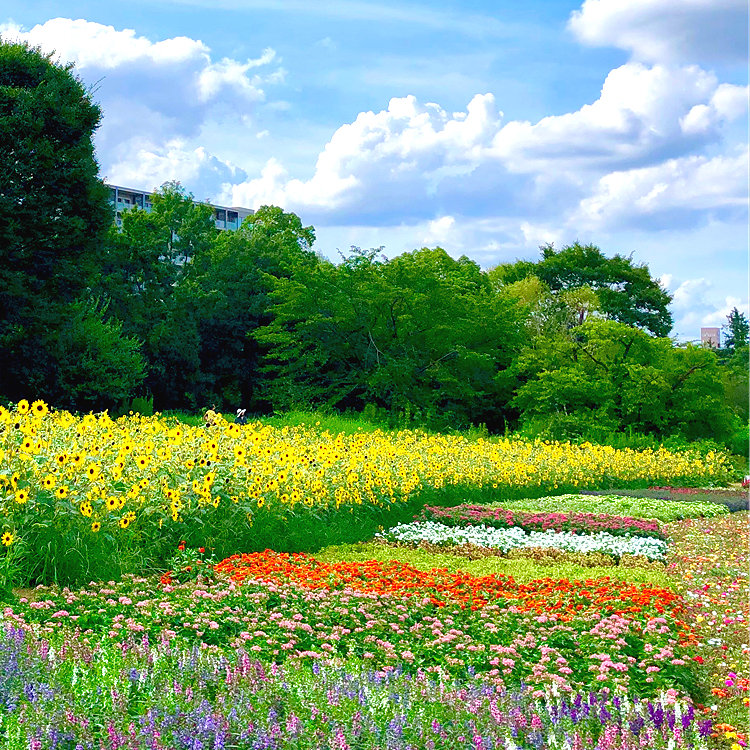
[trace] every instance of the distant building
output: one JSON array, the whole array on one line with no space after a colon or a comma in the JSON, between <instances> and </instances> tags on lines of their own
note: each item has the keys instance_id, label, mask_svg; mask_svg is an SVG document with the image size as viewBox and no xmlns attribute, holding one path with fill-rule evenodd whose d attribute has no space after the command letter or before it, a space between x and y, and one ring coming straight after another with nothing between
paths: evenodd
<instances>
[{"instance_id":1,"label":"distant building","mask_svg":"<svg viewBox=\"0 0 750 750\"><path fill-rule=\"evenodd\" d=\"M107 184L110 191L110 204L115 208L115 223L118 227L122 226L122 212L135 206L148 212L152 209L151 198L152 192L136 190L115 185ZM239 207L226 207L208 203L197 201L195 202L211 206L214 210L214 219L216 227L221 230L237 230L244 219L255 212L250 209Z\"/></svg>"},{"instance_id":2,"label":"distant building","mask_svg":"<svg viewBox=\"0 0 750 750\"><path fill-rule=\"evenodd\" d=\"M720 328L716 327L701 327L701 345L713 348L720 348Z\"/></svg>"}]
</instances>

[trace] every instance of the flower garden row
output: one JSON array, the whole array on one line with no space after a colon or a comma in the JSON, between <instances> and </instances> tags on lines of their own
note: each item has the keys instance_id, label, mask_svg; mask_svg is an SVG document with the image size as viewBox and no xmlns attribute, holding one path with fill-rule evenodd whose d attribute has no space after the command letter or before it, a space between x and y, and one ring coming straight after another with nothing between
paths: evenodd
<instances>
[{"instance_id":1,"label":"flower garden row","mask_svg":"<svg viewBox=\"0 0 750 750\"><path fill-rule=\"evenodd\" d=\"M740 750L747 744L737 711L747 696L746 578L747 554L740 516L721 505L634 497L569 495L523 498L541 488L574 490L611 481L636 484L657 481L721 482L727 472L722 457L509 441L479 441L409 432L332 436L304 428L274 430L259 424L191 428L154 418L73 417L36 402L0 412L0 578L38 550L38 528L47 529L50 561L63 568L67 554L91 558L103 573L107 553L137 571L155 546L177 551L166 574L117 576L85 586L39 588L0 608L0 750L72 750L368 749L419 750L426 748L612 750L679 748ZM409 565L396 559L408 546L494 560L523 555L565 559L576 572L610 560L613 578L576 573L567 579L542 566L520 582L511 575L470 575L459 568ZM252 550L252 533L295 549L298 527L328 532L337 518L347 518L359 540L371 538L380 520L382 560L343 561L330 549L318 555ZM411 502L480 487L491 497L496 484L505 494L500 502L447 508ZM204 552L217 538L233 551L215 567ZM650 568L631 581L640 560ZM412 524L397 524L421 510Z\"/></svg>"},{"instance_id":2,"label":"flower garden row","mask_svg":"<svg viewBox=\"0 0 750 750\"><path fill-rule=\"evenodd\" d=\"M334 436L311 427L275 428L257 422L243 427L220 420L211 427L192 427L161 418L132 416L113 420L106 414L77 417L39 402L20 402L12 411L0 407L0 540L6 548L24 541L26 552L17 552L16 563L28 579L87 580L93 571L137 571L145 565L162 566L180 538L207 545L226 555L238 549L259 551L267 547L291 551L315 549L315 544L361 540L379 526L407 519L430 498L444 502L454 490L464 488L511 497L539 494L542 487L559 490L601 486L613 482L634 486L656 481L701 484L724 481L731 470L725 456L715 453L616 450L605 446L561 444L513 439L469 440L460 436L404 431L395 434L378 431ZM61 546L76 550L65 557L54 551ZM82 560L94 561L90 568L81 568Z\"/></svg>"},{"instance_id":3,"label":"flower garden row","mask_svg":"<svg viewBox=\"0 0 750 750\"><path fill-rule=\"evenodd\" d=\"M627 506L631 512L650 513L655 518L623 517L604 512L596 514L574 510L584 502L591 502L590 496L564 495L552 498L538 498L538 504L543 507L552 503L561 510L554 512L531 512L509 508L463 505L450 508L427 507L423 510L421 518L409 524L401 524L379 535L383 539L396 543L439 545L464 545L507 553L516 549L552 549L582 554L601 553L619 559L623 556L640 556L653 560L664 560L669 546L665 535L661 530L659 519L685 518L691 515L709 517L728 513L724 506L708 503L690 503L644 500L611 495L597 498L598 507L607 510Z\"/></svg>"},{"instance_id":4,"label":"flower garden row","mask_svg":"<svg viewBox=\"0 0 750 750\"><path fill-rule=\"evenodd\" d=\"M669 590L602 579L583 582L547 579L519 585L509 578L419 570L401 563L325 564L309 556L268 553L231 556L198 583L132 577L75 590L41 590L41 598L5 607L5 639L0 638L0 672L4 689L0 747L163 748L552 748L704 748L726 734L737 748L746 740L732 727L713 720L696 703L706 647L693 627L690 601ZM723 695L741 689L744 680L728 664L723 677L734 680ZM694 561L693 550L684 550L681 559Z\"/></svg>"},{"instance_id":5,"label":"flower garden row","mask_svg":"<svg viewBox=\"0 0 750 750\"><path fill-rule=\"evenodd\" d=\"M356 663L288 668L260 663L242 648L229 655L197 649L178 651L164 640L153 646L144 638L89 650L67 640L54 650L47 641L30 640L24 630L10 627L0 632L0 674L4 679L0 698L0 744L8 750L60 748L99 750L103 747L158 750L215 750L232 748L318 750L411 750L558 747L596 747L602 750L678 747L704 749L713 724L669 692L652 701L640 702L602 690L569 695L547 694L543 702L530 690L509 691L469 677L462 680L427 671L377 670Z\"/></svg>"}]
</instances>

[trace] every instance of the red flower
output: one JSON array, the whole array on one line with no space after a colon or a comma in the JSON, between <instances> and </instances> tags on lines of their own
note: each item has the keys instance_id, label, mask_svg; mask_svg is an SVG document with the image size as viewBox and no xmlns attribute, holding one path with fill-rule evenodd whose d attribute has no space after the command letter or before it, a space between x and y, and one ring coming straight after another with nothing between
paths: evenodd
<instances>
[{"instance_id":1,"label":"red flower","mask_svg":"<svg viewBox=\"0 0 750 750\"><path fill-rule=\"evenodd\" d=\"M198 551L202 554L205 553L205 549L204 547L200 547Z\"/></svg>"}]
</instances>

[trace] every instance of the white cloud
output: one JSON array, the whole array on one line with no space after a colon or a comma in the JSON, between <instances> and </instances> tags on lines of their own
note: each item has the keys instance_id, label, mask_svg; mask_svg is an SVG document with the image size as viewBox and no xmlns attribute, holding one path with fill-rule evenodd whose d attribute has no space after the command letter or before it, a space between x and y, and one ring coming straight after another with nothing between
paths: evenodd
<instances>
[{"instance_id":1,"label":"white cloud","mask_svg":"<svg viewBox=\"0 0 750 750\"><path fill-rule=\"evenodd\" d=\"M687 151L700 143L718 138L717 128L728 115L736 113L734 91L722 94L733 103L719 108L711 101L719 86L716 77L695 66L673 68L660 65L649 67L639 63L629 63L610 71L603 85L600 96L596 101L568 114L546 117L535 124L517 121L509 122L496 136L493 149L514 172L540 171L553 163L570 167L601 170L657 160L661 157ZM702 122L696 113L690 121L690 113L697 107L708 107L708 112ZM693 129L687 131L683 124L686 117Z\"/></svg>"},{"instance_id":2,"label":"white cloud","mask_svg":"<svg viewBox=\"0 0 750 750\"><path fill-rule=\"evenodd\" d=\"M712 281L704 277L683 280L670 290L674 298L671 307L675 320L675 329L678 337L684 340L700 340L700 327L721 327L726 325L728 315L734 307L747 315L749 310L749 299L720 293ZM670 283L675 285L675 279L671 276Z\"/></svg>"},{"instance_id":3,"label":"white cloud","mask_svg":"<svg viewBox=\"0 0 750 750\"><path fill-rule=\"evenodd\" d=\"M188 189L197 184L202 185L202 192L194 196L199 199L207 199L216 194L224 183L233 179L241 179L245 176L243 172L232 165L217 158L201 147L192 148L183 141L176 139L159 148L147 142L126 155L123 160L112 165L107 176L109 182L120 185L151 190L167 181L176 180Z\"/></svg>"},{"instance_id":4,"label":"white cloud","mask_svg":"<svg viewBox=\"0 0 750 750\"><path fill-rule=\"evenodd\" d=\"M203 196L219 191L224 182L242 180L246 175L227 160L214 157L199 139L201 133L214 121L233 121L249 135L253 135L253 110L266 96L266 87L283 81L284 71L278 66L274 50L267 48L256 58L241 61L228 58L213 60L210 48L201 41L182 36L153 41L129 29L118 30L113 27L80 19L55 18L26 30L14 24L0 25L0 35L5 38L18 38L54 54L58 60L75 63L76 70L87 83L96 82L94 96L101 104L104 117L95 139L102 172L109 180L134 187L149 188L172 179L180 180L189 189Z\"/></svg>"},{"instance_id":5,"label":"white cloud","mask_svg":"<svg viewBox=\"0 0 750 750\"><path fill-rule=\"evenodd\" d=\"M578 210L570 222L588 228L629 224L645 220L654 225L668 226L674 223L676 212L694 216L717 210L733 211L737 214L745 212L748 199L748 149L744 148L733 155L723 155L710 158L703 156L692 156L669 160L651 167L610 173L601 178L594 193L582 201Z\"/></svg>"},{"instance_id":6,"label":"white cloud","mask_svg":"<svg viewBox=\"0 0 750 750\"><path fill-rule=\"evenodd\" d=\"M275 51L268 47L260 58L247 60L244 64L226 57L218 62L207 65L199 74L197 78L197 87L200 98L204 101L212 99L225 92L228 96L242 95L251 101L264 99L264 93L261 87L264 79L256 75L248 78L248 71L254 68L271 63L275 58ZM278 70L275 75L275 82L283 82L284 70Z\"/></svg>"},{"instance_id":7,"label":"white cloud","mask_svg":"<svg viewBox=\"0 0 750 750\"><path fill-rule=\"evenodd\" d=\"M568 26L580 41L591 45L617 47L631 52L635 59L651 62L689 62L713 64L722 61L745 64L748 46L748 10L746 0L585 0L580 10L572 12Z\"/></svg>"},{"instance_id":8,"label":"white cloud","mask_svg":"<svg viewBox=\"0 0 750 750\"><path fill-rule=\"evenodd\" d=\"M117 30L113 27L80 19L71 19L58 17L37 25L27 31L20 26L11 23L0 25L0 36L24 40L49 52L54 52L57 59L63 62L74 62L80 70L92 67L107 70L127 65L147 62L158 65L181 63L197 61L205 65L209 59L209 49L199 40L194 40L187 37L177 37L157 42L152 42L131 29Z\"/></svg>"},{"instance_id":9,"label":"white cloud","mask_svg":"<svg viewBox=\"0 0 750 750\"><path fill-rule=\"evenodd\" d=\"M323 212L337 210L386 210L396 206L406 208L405 201L418 199L448 176L468 174L480 163L498 129L501 113L497 112L492 94L474 96L465 112L450 115L434 103L420 104L414 96L392 99L385 111L360 113L353 122L339 127L318 157L314 175L308 180L290 179L284 183L284 169L275 159L270 159L260 178L232 186L235 204L256 205L273 197L292 210L311 208Z\"/></svg>"},{"instance_id":10,"label":"white cloud","mask_svg":"<svg viewBox=\"0 0 750 750\"><path fill-rule=\"evenodd\" d=\"M550 237L550 230L535 234L532 226L570 226L571 221L590 226L627 218L626 204L617 198L638 199L632 215L653 215L677 207L679 191L688 190L681 207L699 211L737 205L736 190L723 190L729 178L736 182L739 162L735 157L685 157L694 150L721 141L724 123L741 115L742 87L720 84L715 76L694 66L676 68L629 63L609 73L597 100L572 113L544 118L535 124L513 121L505 124L492 94L475 95L463 112L448 113L437 104L419 102L415 96L391 99L386 110L360 113L353 121L338 128L318 156L314 174L307 181L292 177L278 158L270 159L258 178L225 187L233 205L255 206L274 201L292 211L312 213L311 221L355 224L430 221L452 214L517 217L516 229L525 222L524 237ZM686 183L695 176L701 179L699 185ZM720 170L732 166L731 174L723 175Z\"/></svg>"}]
</instances>

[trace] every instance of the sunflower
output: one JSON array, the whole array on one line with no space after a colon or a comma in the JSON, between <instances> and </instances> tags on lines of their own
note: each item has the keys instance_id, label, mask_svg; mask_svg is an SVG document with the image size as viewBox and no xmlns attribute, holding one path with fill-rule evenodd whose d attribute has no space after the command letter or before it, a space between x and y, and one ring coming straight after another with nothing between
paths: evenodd
<instances>
[{"instance_id":1,"label":"sunflower","mask_svg":"<svg viewBox=\"0 0 750 750\"><path fill-rule=\"evenodd\" d=\"M93 508L90 502L84 502L80 504L80 510L81 514L85 517L91 517L93 512Z\"/></svg>"},{"instance_id":2,"label":"sunflower","mask_svg":"<svg viewBox=\"0 0 750 750\"><path fill-rule=\"evenodd\" d=\"M119 520L118 524L121 529L126 529L130 524L130 520L126 515Z\"/></svg>"},{"instance_id":3,"label":"sunflower","mask_svg":"<svg viewBox=\"0 0 750 750\"><path fill-rule=\"evenodd\" d=\"M18 413L24 415L28 413L30 408L29 402L25 399L21 399L18 403L16 408Z\"/></svg>"},{"instance_id":4,"label":"sunflower","mask_svg":"<svg viewBox=\"0 0 750 750\"><path fill-rule=\"evenodd\" d=\"M34 415L38 417L44 417L48 414L49 410L47 405L44 401L40 400L35 400L31 406L31 410Z\"/></svg>"},{"instance_id":5,"label":"sunflower","mask_svg":"<svg viewBox=\"0 0 750 750\"><path fill-rule=\"evenodd\" d=\"M55 497L58 499L65 499L68 495L68 487L63 485L58 487L55 491Z\"/></svg>"},{"instance_id":6,"label":"sunflower","mask_svg":"<svg viewBox=\"0 0 750 750\"><path fill-rule=\"evenodd\" d=\"M58 454L55 459L58 465L62 466L63 465L67 462L68 458L68 457L66 453L61 453L63 454Z\"/></svg>"},{"instance_id":7,"label":"sunflower","mask_svg":"<svg viewBox=\"0 0 750 750\"><path fill-rule=\"evenodd\" d=\"M14 498L16 503L21 505L27 503L29 496L29 492L25 489L20 489L15 492L15 496Z\"/></svg>"},{"instance_id":8,"label":"sunflower","mask_svg":"<svg viewBox=\"0 0 750 750\"><path fill-rule=\"evenodd\" d=\"M108 511L112 511L118 508L119 502L117 496L108 496L106 502L106 507Z\"/></svg>"},{"instance_id":9,"label":"sunflower","mask_svg":"<svg viewBox=\"0 0 750 750\"><path fill-rule=\"evenodd\" d=\"M46 489L52 489L56 482L56 477L52 474L47 474L42 481L42 486Z\"/></svg>"},{"instance_id":10,"label":"sunflower","mask_svg":"<svg viewBox=\"0 0 750 750\"><path fill-rule=\"evenodd\" d=\"M14 536L12 533L5 531L0 538L0 543L7 547L11 546L14 540Z\"/></svg>"},{"instance_id":11,"label":"sunflower","mask_svg":"<svg viewBox=\"0 0 750 750\"><path fill-rule=\"evenodd\" d=\"M91 531L95 533L99 532L101 528L101 523L97 521L91 523Z\"/></svg>"},{"instance_id":12,"label":"sunflower","mask_svg":"<svg viewBox=\"0 0 750 750\"><path fill-rule=\"evenodd\" d=\"M125 514L124 518L128 520L129 523L133 523L136 519L136 515L134 511L129 511L129 512Z\"/></svg>"},{"instance_id":13,"label":"sunflower","mask_svg":"<svg viewBox=\"0 0 750 750\"><path fill-rule=\"evenodd\" d=\"M73 455L71 459L73 463L76 468L81 466L85 459L85 453L80 452Z\"/></svg>"},{"instance_id":14,"label":"sunflower","mask_svg":"<svg viewBox=\"0 0 750 750\"><path fill-rule=\"evenodd\" d=\"M86 472L86 476L92 481L96 479L99 475L101 471L100 467L96 464L92 464L87 468Z\"/></svg>"}]
</instances>

